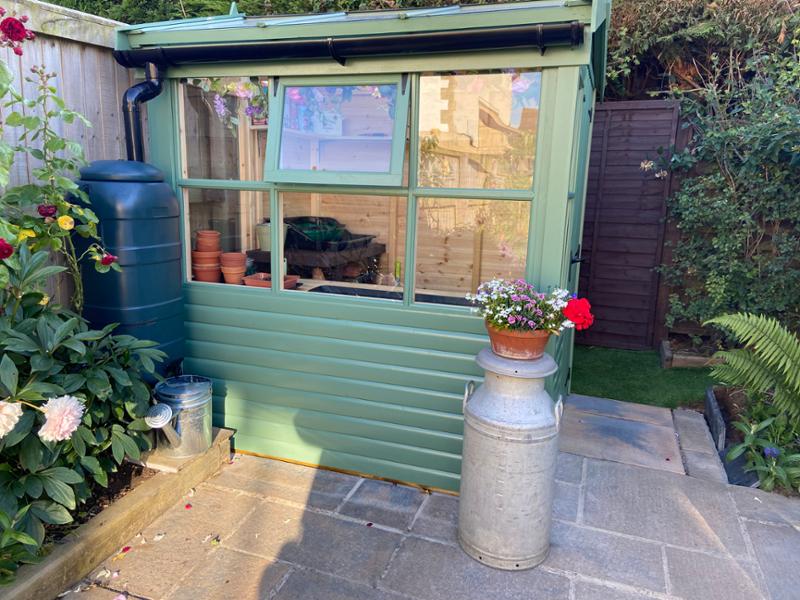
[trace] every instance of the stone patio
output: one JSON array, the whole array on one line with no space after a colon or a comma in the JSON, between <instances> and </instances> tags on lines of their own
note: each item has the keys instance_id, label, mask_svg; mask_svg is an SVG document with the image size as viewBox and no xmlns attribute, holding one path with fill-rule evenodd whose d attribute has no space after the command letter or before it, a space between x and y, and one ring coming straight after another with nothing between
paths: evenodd
<instances>
[{"instance_id":1,"label":"stone patio","mask_svg":"<svg viewBox=\"0 0 800 600\"><path fill-rule=\"evenodd\" d=\"M460 551L456 539L457 498L410 487L242 455L128 543L131 550L109 558L91 576L97 585L66 594L70 600L114 600L121 592L131 598L176 599L373 600L523 600L630 600L646 598L715 600L796 599L800 583L797 554L800 543L800 501L685 474L674 427L670 444L660 429L656 431L664 446L649 444L648 431L617 419L670 430L671 411L580 399L567 407L561 449L584 450L588 456L565 452L559 455L551 553L543 566L524 572L501 572L478 563ZM604 443L615 451L595 449L592 443Z\"/></svg>"}]
</instances>

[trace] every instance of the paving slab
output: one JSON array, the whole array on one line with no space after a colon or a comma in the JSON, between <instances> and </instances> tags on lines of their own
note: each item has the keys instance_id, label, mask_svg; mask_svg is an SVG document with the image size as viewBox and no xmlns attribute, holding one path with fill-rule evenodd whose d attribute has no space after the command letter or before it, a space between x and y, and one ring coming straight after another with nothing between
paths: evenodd
<instances>
[{"instance_id":1,"label":"paving slab","mask_svg":"<svg viewBox=\"0 0 800 600\"><path fill-rule=\"evenodd\" d=\"M724 484L728 483L727 475L723 465L718 455L692 451L681 449L684 465L687 475L697 478Z\"/></svg>"},{"instance_id":2,"label":"paving slab","mask_svg":"<svg viewBox=\"0 0 800 600\"><path fill-rule=\"evenodd\" d=\"M739 486L729 486L728 488L742 517L757 521L770 522L778 524L790 524L800 529L800 498L794 497L786 497L776 493L769 493L758 489Z\"/></svg>"},{"instance_id":3,"label":"paving slab","mask_svg":"<svg viewBox=\"0 0 800 600\"><path fill-rule=\"evenodd\" d=\"M577 519L580 491L580 486L573 484L569 484L559 481L555 481L555 491L552 514L554 518L567 521L576 521Z\"/></svg>"},{"instance_id":4,"label":"paving slab","mask_svg":"<svg viewBox=\"0 0 800 600\"><path fill-rule=\"evenodd\" d=\"M457 544L458 502L458 497L441 494L431 494L425 501L419 514L410 532L418 535L439 540L453 544Z\"/></svg>"},{"instance_id":5,"label":"paving slab","mask_svg":"<svg viewBox=\"0 0 800 600\"><path fill-rule=\"evenodd\" d=\"M377 480L363 480L356 490L341 507L339 513L369 522L377 523L403 531L409 528L415 515L423 501L425 496L414 488Z\"/></svg>"},{"instance_id":6,"label":"paving slab","mask_svg":"<svg viewBox=\"0 0 800 600\"><path fill-rule=\"evenodd\" d=\"M573 572L590 577L609 580L657 592L666 592L661 549L660 544L638 541L608 533L561 522L553 522L550 553L544 564L553 568Z\"/></svg>"},{"instance_id":7,"label":"paving slab","mask_svg":"<svg viewBox=\"0 0 800 600\"><path fill-rule=\"evenodd\" d=\"M400 596L395 593L360 584L311 570L296 570L289 577L272 600L408 600L407 597Z\"/></svg>"},{"instance_id":8,"label":"paving slab","mask_svg":"<svg viewBox=\"0 0 800 600\"><path fill-rule=\"evenodd\" d=\"M307 510L266 501L259 509L251 514L224 544L231 548L269 558L274 558L372 585L382 573L403 536L399 534Z\"/></svg>"},{"instance_id":9,"label":"paving slab","mask_svg":"<svg viewBox=\"0 0 800 600\"><path fill-rule=\"evenodd\" d=\"M560 481L577 484L581 482L582 475L583 457L575 454L571 454L564 452L559 452L557 458L555 479Z\"/></svg>"},{"instance_id":10,"label":"paving slab","mask_svg":"<svg viewBox=\"0 0 800 600\"><path fill-rule=\"evenodd\" d=\"M230 598L238 600L265 600L271 591L277 587L290 570L289 565L245 554L223 547L218 547L211 551L205 560L189 572L178 585L177 589L167 596L167 600L218 600L224 598Z\"/></svg>"},{"instance_id":11,"label":"paving slab","mask_svg":"<svg viewBox=\"0 0 800 600\"><path fill-rule=\"evenodd\" d=\"M119 571L119 577L113 580L115 588L148 597L164 597L178 586L183 577L195 566L205 562L209 553L213 550L216 536L221 540L231 533L242 519L259 505L259 500L238 493L201 485L192 496L184 499L129 542L130 551L120 557L117 553L103 562L102 566L111 571Z\"/></svg>"},{"instance_id":12,"label":"paving slab","mask_svg":"<svg viewBox=\"0 0 800 600\"><path fill-rule=\"evenodd\" d=\"M672 593L687 600L759 600L765 597L755 565L740 561L667 547L666 554Z\"/></svg>"},{"instance_id":13,"label":"paving slab","mask_svg":"<svg viewBox=\"0 0 800 600\"><path fill-rule=\"evenodd\" d=\"M625 591L615 587L608 587L587 582L577 581L575 585L575 600L652 600L652 595L636 592Z\"/></svg>"},{"instance_id":14,"label":"paving slab","mask_svg":"<svg viewBox=\"0 0 800 600\"><path fill-rule=\"evenodd\" d=\"M767 586L772 600L797 600L800 590L800 573L798 555L800 547L800 531L790 526L750 522L746 522L746 528L753 545L756 556L766 580Z\"/></svg>"},{"instance_id":15,"label":"paving slab","mask_svg":"<svg viewBox=\"0 0 800 600\"><path fill-rule=\"evenodd\" d=\"M703 414L693 410L687 409L677 409L673 411L675 427L679 437L679 443L682 450L692 451L717 456L717 451L705 418Z\"/></svg>"},{"instance_id":16,"label":"paving slab","mask_svg":"<svg viewBox=\"0 0 800 600\"><path fill-rule=\"evenodd\" d=\"M357 482L357 478L340 473L246 455L236 455L235 460L217 476L208 482L214 485L239 490L265 497L273 497L327 510L334 510Z\"/></svg>"},{"instance_id":17,"label":"paving slab","mask_svg":"<svg viewBox=\"0 0 800 600\"><path fill-rule=\"evenodd\" d=\"M672 417L669 409L635 403L575 394L567 396L566 406L580 411L603 416L643 422L666 427L673 427Z\"/></svg>"},{"instance_id":18,"label":"paving slab","mask_svg":"<svg viewBox=\"0 0 800 600\"><path fill-rule=\"evenodd\" d=\"M559 441L561 451L583 456L635 465L683 474L684 470L673 426L667 427L646 422L605 416L582 411L567 404L564 413Z\"/></svg>"},{"instance_id":19,"label":"paving slab","mask_svg":"<svg viewBox=\"0 0 800 600\"><path fill-rule=\"evenodd\" d=\"M425 600L496 600L567 599L569 591L569 579L538 569L511 572L494 569L481 564L469 557L458 548L417 538L410 537L405 539L378 587Z\"/></svg>"},{"instance_id":20,"label":"paving slab","mask_svg":"<svg viewBox=\"0 0 800 600\"><path fill-rule=\"evenodd\" d=\"M711 482L666 472L609 462L587 459L587 477L583 513L584 523L600 528L693 549L700 549L744 555L746 550L740 530L734 503L725 491L726 487Z\"/></svg>"},{"instance_id":21,"label":"paving slab","mask_svg":"<svg viewBox=\"0 0 800 600\"><path fill-rule=\"evenodd\" d=\"M83 586L79 587L77 585L74 589L80 591L72 591L61 596L59 600L115 600L119 597L120 592L96 586L87 587ZM131 595L127 597L131 600L136 600L135 596Z\"/></svg>"}]
</instances>

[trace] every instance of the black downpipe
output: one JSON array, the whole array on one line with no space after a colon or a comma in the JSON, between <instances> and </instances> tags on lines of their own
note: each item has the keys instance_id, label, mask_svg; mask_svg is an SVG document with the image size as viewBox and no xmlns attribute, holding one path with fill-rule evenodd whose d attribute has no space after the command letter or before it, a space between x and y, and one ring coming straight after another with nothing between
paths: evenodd
<instances>
[{"instance_id":1,"label":"black downpipe","mask_svg":"<svg viewBox=\"0 0 800 600\"><path fill-rule=\"evenodd\" d=\"M360 57L503 49L527 47L542 51L551 46L579 46L583 44L584 24L573 22L522 25L518 26L447 31L425 32L386 35L314 38L308 39L272 40L243 44L218 44L199 46L155 47L115 51L114 56L118 63L127 68L143 67L149 63L155 63L163 67L183 64L259 60L277 60L331 58L342 64L349 58Z\"/></svg>"},{"instance_id":2,"label":"black downpipe","mask_svg":"<svg viewBox=\"0 0 800 600\"><path fill-rule=\"evenodd\" d=\"M158 96L163 88L163 77L161 71L157 65L151 62L143 64L146 80L132 86L125 91L122 101L122 112L124 124L127 159L133 161L144 162L144 148L140 104L148 101Z\"/></svg>"}]
</instances>

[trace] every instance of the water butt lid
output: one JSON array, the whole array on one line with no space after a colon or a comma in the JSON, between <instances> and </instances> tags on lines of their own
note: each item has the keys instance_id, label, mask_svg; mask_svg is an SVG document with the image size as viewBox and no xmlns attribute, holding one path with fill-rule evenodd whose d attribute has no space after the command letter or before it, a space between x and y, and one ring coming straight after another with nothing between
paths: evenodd
<instances>
[{"instance_id":1,"label":"water butt lid","mask_svg":"<svg viewBox=\"0 0 800 600\"><path fill-rule=\"evenodd\" d=\"M81 181L109 181L132 182L164 182L164 175L157 167L142 162L122 160L97 160L80 169Z\"/></svg>"},{"instance_id":2,"label":"water butt lid","mask_svg":"<svg viewBox=\"0 0 800 600\"><path fill-rule=\"evenodd\" d=\"M209 378L193 375L184 375L167 379L155 385L155 396L160 402L164 402L175 408L186 409L199 407L211 400L212 382Z\"/></svg>"}]
</instances>

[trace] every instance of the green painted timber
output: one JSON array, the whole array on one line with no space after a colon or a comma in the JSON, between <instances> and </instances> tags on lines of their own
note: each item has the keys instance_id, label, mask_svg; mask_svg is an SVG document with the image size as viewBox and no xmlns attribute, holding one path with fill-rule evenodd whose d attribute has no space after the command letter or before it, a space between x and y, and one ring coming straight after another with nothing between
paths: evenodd
<instances>
[{"instance_id":1,"label":"green painted timber","mask_svg":"<svg viewBox=\"0 0 800 600\"><path fill-rule=\"evenodd\" d=\"M479 198L531 202L526 277L541 288L576 287L578 267L570 262L580 236L596 78L592 77L597 44L604 44L605 24L595 21L608 12L606 2L601 10L586 2L546 2L497 15L488 10L480 19L501 27L512 14L516 25L535 14L557 21L575 18L589 24L594 10L596 33L580 49L552 48L544 54L520 50L405 57L378 57L348 61L345 67L328 60L181 66L169 69L164 93L148 104L150 161L164 170L178 194L185 188L263 191L269 195L271 216L281 220L281 190L405 196L408 224L415 224L418 198ZM184 271L187 352L185 371L210 376L214 383L214 423L236 429L236 448L255 453L358 472L449 490L458 490L462 428L462 400L466 382L483 380L473 357L488 343L482 321L468 308L414 303L411 293L397 301L190 282ZM338 74L395 73L410 73L410 177L407 186L341 184L187 179L181 176L178 131L179 76L319 76L325 82ZM417 188L416 172L419 107L419 72L501 68L541 68L542 74L534 180L532 190L442 190ZM156 44L244 42L291 31L332 31L333 23L316 22L268 28L241 27L240 17L212 19L205 30L195 21L186 28L164 24L119 33L134 46ZM552 339L548 349L559 364L559 373L547 383L554 398L568 392L573 336L571 331ZM388 19L368 31L389 31L435 23L446 29L479 25L473 15L439 15L435 19ZM415 226L406 227L405 265L415 264ZM279 272L281 250L279 236L273 236L272 272ZM362 31L368 21L338 24L336 31ZM405 290L413 289L415 268L405 269Z\"/></svg>"}]
</instances>

